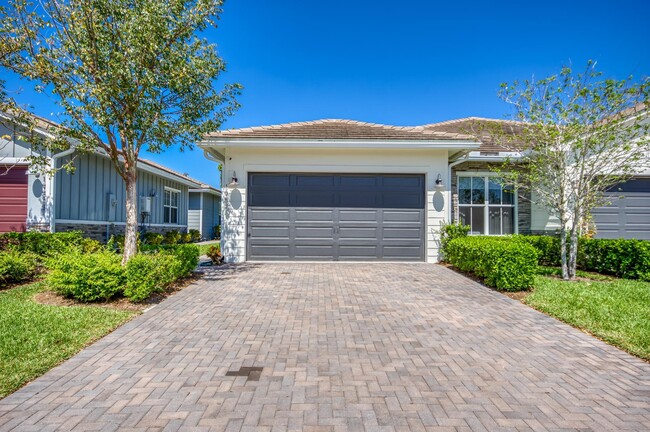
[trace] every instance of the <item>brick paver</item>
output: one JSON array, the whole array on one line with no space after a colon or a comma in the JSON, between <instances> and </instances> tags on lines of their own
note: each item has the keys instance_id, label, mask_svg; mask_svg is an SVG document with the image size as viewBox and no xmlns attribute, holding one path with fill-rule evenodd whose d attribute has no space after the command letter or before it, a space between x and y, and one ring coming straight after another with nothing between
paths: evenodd
<instances>
[{"instance_id":1,"label":"brick paver","mask_svg":"<svg viewBox=\"0 0 650 432\"><path fill-rule=\"evenodd\" d=\"M490 430L650 430L650 365L435 264L247 264L209 271L205 278L142 315L14 394L0 401L0 430L198 430L413 431ZM262 373L246 368L263 367Z\"/></svg>"}]
</instances>

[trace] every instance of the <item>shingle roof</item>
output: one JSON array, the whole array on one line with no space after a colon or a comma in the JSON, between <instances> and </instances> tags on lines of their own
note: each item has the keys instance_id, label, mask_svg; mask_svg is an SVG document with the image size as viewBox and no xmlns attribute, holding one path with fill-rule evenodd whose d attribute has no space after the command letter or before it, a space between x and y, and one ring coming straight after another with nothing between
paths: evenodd
<instances>
[{"instance_id":1,"label":"shingle roof","mask_svg":"<svg viewBox=\"0 0 650 432\"><path fill-rule=\"evenodd\" d=\"M481 152L489 152L510 151L514 148L521 148L523 143L515 138L517 134L521 132L521 123L516 121L483 118L477 117L464 118L429 124L422 126L425 130L431 131L451 133L460 133L470 135L475 139L479 139L481 143L479 150ZM507 143L507 148L496 143L494 139L490 137L489 128L501 126L504 133L512 136L512 140Z\"/></svg>"},{"instance_id":2,"label":"shingle roof","mask_svg":"<svg viewBox=\"0 0 650 432\"><path fill-rule=\"evenodd\" d=\"M351 120L335 119L325 119L313 121L290 123L275 125L217 131L209 134L205 138L241 138L264 139L312 139L316 140L323 139L341 140L358 139L407 140L472 140L471 136L456 132L449 132L433 130L428 130L420 126L413 127L397 126L369 123Z\"/></svg>"}]
</instances>

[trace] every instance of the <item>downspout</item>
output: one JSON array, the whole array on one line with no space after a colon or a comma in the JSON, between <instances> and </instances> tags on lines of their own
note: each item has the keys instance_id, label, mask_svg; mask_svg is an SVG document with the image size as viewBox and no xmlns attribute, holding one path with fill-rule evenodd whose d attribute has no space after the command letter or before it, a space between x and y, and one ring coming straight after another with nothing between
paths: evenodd
<instances>
[{"instance_id":1,"label":"downspout","mask_svg":"<svg viewBox=\"0 0 650 432\"><path fill-rule=\"evenodd\" d=\"M57 160L61 158L71 154L75 152L76 148L70 148L70 149L63 151L52 156L50 165L53 173L50 184L51 190L50 198L52 204L50 214L50 232L55 232L56 203L55 195L56 193L56 181L55 181L57 172L56 167Z\"/></svg>"}]
</instances>

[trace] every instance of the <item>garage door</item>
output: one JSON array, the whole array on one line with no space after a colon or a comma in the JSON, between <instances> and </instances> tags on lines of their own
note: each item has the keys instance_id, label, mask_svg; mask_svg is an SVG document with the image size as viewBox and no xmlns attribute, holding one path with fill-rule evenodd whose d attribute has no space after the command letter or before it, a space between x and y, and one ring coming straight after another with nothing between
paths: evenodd
<instances>
[{"instance_id":1,"label":"garage door","mask_svg":"<svg viewBox=\"0 0 650 432\"><path fill-rule=\"evenodd\" d=\"M350 261L354 260L423 261L425 257L425 184L424 175L350 174L285 174L251 173L248 180L248 228L247 259L252 260L303 260Z\"/></svg>"},{"instance_id":2,"label":"garage door","mask_svg":"<svg viewBox=\"0 0 650 432\"><path fill-rule=\"evenodd\" d=\"M27 215L27 203L28 177L26 173L27 167L11 167L7 172L7 167L0 166L0 232L21 231L25 231L25 227Z\"/></svg>"},{"instance_id":3,"label":"garage door","mask_svg":"<svg viewBox=\"0 0 650 432\"><path fill-rule=\"evenodd\" d=\"M598 208L592 212L597 231L596 238L630 238L650 240L650 178L638 178L626 182L611 189L607 194L610 205Z\"/></svg>"}]
</instances>

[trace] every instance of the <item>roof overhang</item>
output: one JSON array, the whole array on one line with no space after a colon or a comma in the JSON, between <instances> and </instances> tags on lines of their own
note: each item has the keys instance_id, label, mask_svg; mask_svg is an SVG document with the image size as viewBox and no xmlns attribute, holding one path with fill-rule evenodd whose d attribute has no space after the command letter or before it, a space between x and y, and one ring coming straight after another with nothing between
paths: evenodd
<instances>
[{"instance_id":1,"label":"roof overhang","mask_svg":"<svg viewBox=\"0 0 650 432\"><path fill-rule=\"evenodd\" d=\"M435 149L442 150L465 149L478 149L482 143L469 140L403 140L375 139L336 139L332 140L324 139L264 139L207 137L198 143L199 147L205 150L233 147L242 148L281 148L294 149L298 148L311 149Z\"/></svg>"},{"instance_id":2,"label":"roof overhang","mask_svg":"<svg viewBox=\"0 0 650 432\"><path fill-rule=\"evenodd\" d=\"M216 196L221 197L222 193L218 190L210 188L190 188L188 193L209 193Z\"/></svg>"}]
</instances>

